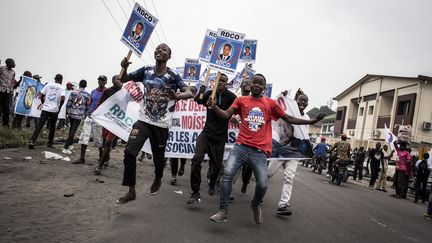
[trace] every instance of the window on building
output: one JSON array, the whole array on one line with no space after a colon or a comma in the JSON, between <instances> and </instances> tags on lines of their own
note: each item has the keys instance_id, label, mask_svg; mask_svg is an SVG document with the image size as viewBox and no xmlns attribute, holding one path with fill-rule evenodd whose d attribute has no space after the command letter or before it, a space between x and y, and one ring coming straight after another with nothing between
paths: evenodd
<instances>
[{"instance_id":1,"label":"window on building","mask_svg":"<svg viewBox=\"0 0 432 243\"><path fill-rule=\"evenodd\" d=\"M410 107L410 101L401 101L398 103L397 114L398 115L408 115Z\"/></svg>"},{"instance_id":2,"label":"window on building","mask_svg":"<svg viewBox=\"0 0 432 243\"><path fill-rule=\"evenodd\" d=\"M364 112L364 107L361 107L359 111L359 116L363 116Z\"/></svg>"},{"instance_id":3,"label":"window on building","mask_svg":"<svg viewBox=\"0 0 432 243\"><path fill-rule=\"evenodd\" d=\"M369 106L368 111L368 115L373 115L374 110L374 106Z\"/></svg>"}]
</instances>

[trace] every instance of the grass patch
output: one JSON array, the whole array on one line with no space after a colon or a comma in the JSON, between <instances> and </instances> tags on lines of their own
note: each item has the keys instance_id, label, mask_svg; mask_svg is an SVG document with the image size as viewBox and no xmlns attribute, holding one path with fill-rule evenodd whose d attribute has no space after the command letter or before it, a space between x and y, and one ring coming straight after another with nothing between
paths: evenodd
<instances>
[{"instance_id":1,"label":"grass patch","mask_svg":"<svg viewBox=\"0 0 432 243\"><path fill-rule=\"evenodd\" d=\"M0 128L0 149L11 148L15 148L26 147L32 135L33 131L34 130L13 130L2 128ZM46 144L47 140L47 139L42 136L39 136L36 145L39 145Z\"/></svg>"}]
</instances>

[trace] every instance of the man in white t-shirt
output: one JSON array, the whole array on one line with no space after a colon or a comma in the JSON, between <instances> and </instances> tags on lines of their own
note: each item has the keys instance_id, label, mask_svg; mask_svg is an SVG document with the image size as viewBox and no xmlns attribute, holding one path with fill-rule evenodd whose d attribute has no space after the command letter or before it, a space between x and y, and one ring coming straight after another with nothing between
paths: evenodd
<instances>
[{"instance_id":1,"label":"man in white t-shirt","mask_svg":"<svg viewBox=\"0 0 432 243\"><path fill-rule=\"evenodd\" d=\"M42 110L39 121L29 142L28 147L33 150L36 139L45 124L49 119L50 124L49 128L50 128L48 139L47 147L52 147L58 115L60 109L64 102L65 97L65 93L64 88L61 84L63 80L63 76L61 74L57 74L54 79L55 79L55 83L49 83L45 85L45 86L38 95L41 100L42 104Z\"/></svg>"},{"instance_id":2,"label":"man in white t-shirt","mask_svg":"<svg viewBox=\"0 0 432 243\"><path fill-rule=\"evenodd\" d=\"M308 134L309 130L309 125L301 125L293 126L284 122L284 121L279 120L274 127L272 146L272 157L277 158L286 158L286 160L271 160L269 164L269 175L272 177L281 166L284 168L284 181L281 195L276 212L279 215L292 215L290 201L292 194L294 178L296 173L298 162L298 158L305 158L309 157L305 151L301 151L301 147L306 148L305 143L310 144L308 140L310 139ZM296 102L301 115L297 117L306 120L310 120L309 116L304 111L308 105L309 97L301 91L299 88L294 99ZM312 152L311 147L309 152ZM300 143L297 146L296 143Z\"/></svg>"}]
</instances>

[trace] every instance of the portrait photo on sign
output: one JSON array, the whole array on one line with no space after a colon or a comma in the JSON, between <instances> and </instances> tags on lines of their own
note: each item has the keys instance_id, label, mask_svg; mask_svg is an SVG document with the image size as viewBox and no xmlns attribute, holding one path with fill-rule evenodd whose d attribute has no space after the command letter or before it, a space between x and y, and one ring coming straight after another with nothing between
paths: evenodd
<instances>
[{"instance_id":1,"label":"portrait photo on sign","mask_svg":"<svg viewBox=\"0 0 432 243\"><path fill-rule=\"evenodd\" d=\"M188 77L194 77L196 74L196 70L195 66L191 66L188 71Z\"/></svg>"},{"instance_id":2,"label":"portrait photo on sign","mask_svg":"<svg viewBox=\"0 0 432 243\"><path fill-rule=\"evenodd\" d=\"M251 47L249 46L245 46L243 50L243 55L246 56L251 56Z\"/></svg>"},{"instance_id":3,"label":"portrait photo on sign","mask_svg":"<svg viewBox=\"0 0 432 243\"><path fill-rule=\"evenodd\" d=\"M140 41L143 36L144 30L144 24L140 21L138 21L133 24L131 29L130 36L133 40L137 42Z\"/></svg>"},{"instance_id":4,"label":"portrait photo on sign","mask_svg":"<svg viewBox=\"0 0 432 243\"><path fill-rule=\"evenodd\" d=\"M279 143L284 145L290 143L292 139L294 136L294 127L290 124L281 119L277 120L278 121L273 122L273 132L274 130L273 139L274 139L279 142Z\"/></svg>"},{"instance_id":5,"label":"portrait photo on sign","mask_svg":"<svg viewBox=\"0 0 432 243\"><path fill-rule=\"evenodd\" d=\"M219 55L219 59L222 61L229 61L231 59L233 52L232 54L233 49L231 44L225 43L224 46L223 44L221 49L220 47Z\"/></svg>"}]
</instances>

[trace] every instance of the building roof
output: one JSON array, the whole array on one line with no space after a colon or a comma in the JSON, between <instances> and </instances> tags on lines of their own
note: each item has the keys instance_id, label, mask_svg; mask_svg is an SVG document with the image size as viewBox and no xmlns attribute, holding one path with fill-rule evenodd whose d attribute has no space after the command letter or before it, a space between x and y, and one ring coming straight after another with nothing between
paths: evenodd
<instances>
[{"instance_id":1,"label":"building roof","mask_svg":"<svg viewBox=\"0 0 432 243\"><path fill-rule=\"evenodd\" d=\"M376 78L388 78L403 79L408 80L406 79L413 80L419 80L417 81L424 80L432 80L432 78L427 76L420 75L417 77L412 77L392 76L388 75L370 74L366 74L365 76L349 87L341 93L332 99L336 100L339 100L356 88L365 82L371 79Z\"/></svg>"}]
</instances>

